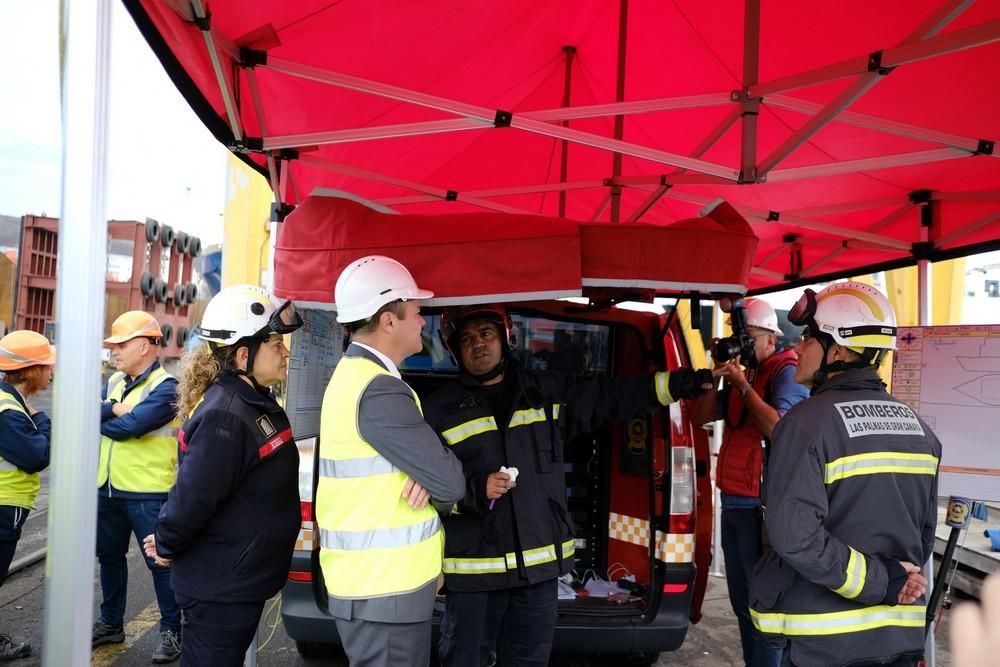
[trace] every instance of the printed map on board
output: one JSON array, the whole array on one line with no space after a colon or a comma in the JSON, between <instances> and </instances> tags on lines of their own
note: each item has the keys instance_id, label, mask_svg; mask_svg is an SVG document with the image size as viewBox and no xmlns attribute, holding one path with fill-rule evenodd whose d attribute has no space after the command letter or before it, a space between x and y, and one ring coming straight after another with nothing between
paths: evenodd
<instances>
[{"instance_id":1,"label":"printed map on board","mask_svg":"<svg viewBox=\"0 0 1000 667\"><path fill-rule=\"evenodd\" d=\"M892 392L896 397L910 405L935 432L943 446L939 495L958 495L981 500L1000 500L1000 325L984 326L901 327L898 332L898 350L894 356Z\"/></svg>"}]
</instances>

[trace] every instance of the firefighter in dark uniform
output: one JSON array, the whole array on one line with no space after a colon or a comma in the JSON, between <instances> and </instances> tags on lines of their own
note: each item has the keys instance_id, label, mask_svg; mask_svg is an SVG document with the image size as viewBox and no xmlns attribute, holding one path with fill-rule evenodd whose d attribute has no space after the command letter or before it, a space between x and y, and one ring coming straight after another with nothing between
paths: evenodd
<instances>
[{"instance_id":1,"label":"firefighter in dark uniform","mask_svg":"<svg viewBox=\"0 0 1000 667\"><path fill-rule=\"evenodd\" d=\"M178 437L180 456L177 480L161 510L155 533L145 539L145 552L160 564L171 566L171 582L183 614L181 664L185 666L237 667L243 665L245 652L252 641L266 601L280 591L285 582L301 520L298 487L298 455L287 416L268 387L285 379L289 353L282 338L303 324L288 301L281 303L260 287L240 284L220 291L208 305L196 334L207 343L186 357L179 390L179 414L187 417Z\"/></svg>"},{"instance_id":2,"label":"firefighter in dark uniform","mask_svg":"<svg viewBox=\"0 0 1000 667\"><path fill-rule=\"evenodd\" d=\"M895 316L887 299L876 288L848 281L831 285L817 294L808 289L788 315L791 323L806 326L796 350L800 362L795 380L811 388L811 397L791 409L777 424L765 479L765 522L774 551L761 560L751 587L751 615L758 630L785 648L784 663L801 666L915 665L923 657L926 581L919 568L932 553L936 519L937 474L942 445L912 409L888 394L876 371L888 350L895 349Z\"/></svg>"},{"instance_id":3,"label":"firefighter in dark uniform","mask_svg":"<svg viewBox=\"0 0 1000 667\"><path fill-rule=\"evenodd\" d=\"M765 455L763 441L769 441L776 423L791 407L808 397L808 391L794 380L797 358L793 349L778 349L778 337L781 333L776 312L770 304L760 299L747 298L744 302L746 314L746 333L753 338L755 360L744 360L739 357L716 364L717 372L725 379L723 388L700 396L692 411L696 424L724 418L725 424L724 437L716 468L716 483L721 495L721 540L726 572L726 582L731 604L738 621L744 662L747 667L779 667L782 651L763 638L753 625L749 612L749 587L755 565L763 553L760 484Z\"/></svg>"},{"instance_id":4,"label":"firefighter in dark uniform","mask_svg":"<svg viewBox=\"0 0 1000 667\"><path fill-rule=\"evenodd\" d=\"M458 379L439 389L425 401L425 418L462 462L467 484L465 497L445 519L445 555L443 569L447 586L446 610L442 621L439 654L442 665L468 667L490 664L495 652L504 666L547 665L556 621L558 577L574 569L573 525L567 510L562 446L577 434L593 431L608 422L626 419L635 413L697 396L711 387L711 372L682 369L616 381L604 377L582 378L525 370L509 355L514 344L507 312L500 306L475 306L446 312L442 319L441 334L460 367ZM516 479L500 467L517 468Z\"/></svg>"}]
</instances>

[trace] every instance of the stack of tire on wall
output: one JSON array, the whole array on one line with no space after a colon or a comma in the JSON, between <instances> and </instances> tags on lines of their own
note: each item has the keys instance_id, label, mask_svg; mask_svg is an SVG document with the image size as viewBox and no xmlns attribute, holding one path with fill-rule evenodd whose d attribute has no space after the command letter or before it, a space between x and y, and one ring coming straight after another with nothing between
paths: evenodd
<instances>
[{"instance_id":1,"label":"stack of tire on wall","mask_svg":"<svg viewBox=\"0 0 1000 667\"><path fill-rule=\"evenodd\" d=\"M110 221L108 227L110 239L131 240L133 251L131 276L129 282L108 282L107 330L114 318L127 310L143 310L154 315L160 323L163 334L163 357L171 358L181 356L185 351L190 335L189 306L198 299L198 288L192 280L192 260L201 253L202 243L199 238L148 218L144 223L132 221Z\"/></svg>"}]
</instances>

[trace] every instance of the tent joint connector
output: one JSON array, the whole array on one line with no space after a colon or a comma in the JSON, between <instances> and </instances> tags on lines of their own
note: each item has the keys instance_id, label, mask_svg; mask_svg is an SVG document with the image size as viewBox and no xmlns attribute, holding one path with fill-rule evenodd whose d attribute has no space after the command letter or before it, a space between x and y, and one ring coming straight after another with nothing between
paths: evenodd
<instances>
[{"instance_id":1,"label":"tent joint connector","mask_svg":"<svg viewBox=\"0 0 1000 667\"><path fill-rule=\"evenodd\" d=\"M513 116L512 112L498 109L495 114L494 125L496 127L508 127L511 125Z\"/></svg>"},{"instance_id":2,"label":"tent joint connector","mask_svg":"<svg viewBox=\"0 0 1000 667\"><path fill-rule=\"evenodd\" d=\"M921 190L916 190L909 193L908 197L910 202L915 205L925 205L930 203L932 199L932 191L928 189L923 189Z\"/></svg>"},{"instance_id":3,"label":"tent joint connector","mask_svg":"<svg viewBox=\"0 0 1000 667\"><path fill-rule=\"evenodd\" d=\"M295 205L286 203L274 202L271 205L271 210L270 221L279 223L283 222L290 213L295 210Z\"/></svg>"},{"instance_id":4,"label":"tent joint connector","mask_svg":"<svg viewBox=\"0 0 1000 667\"><path fill-rule=\"evenodd\" d=\"M233 151L242 153L255 152L263 152L263 137L253 137L245 136L240 140L235 140L230 143L228 147Z\"/></svg>"},{"instance_id":5,"label":"tent joint connector","mask_svg":"<svg viewBox=\"0 0 1000 667\"><path fill-rule=\"evenodd\" d=\"M917 260L933 260L935 248L933 241L922 241L920 242L914 242L911 246L911 255Z\"/></svg>"},{"instance_id":6,"label":"tent joint connector","mask_svg":"<svg viewBox=\"0 0 1000 667\"><path fill-rule=\"evenodd\" d=\"M749 169L741 169L738 175L737 184L753 184L757 183L757 171L756 167L752 167Z\"/></svg>"},{"instance_id":7,"label":"tent joint connector","mask_svg":"<svg viewBox=\"0 0 1000 667\"><path fill-rule=\"evenodd\" d=\"M288 148L283 148L275 154L275 157L280 160L286 160L284 161L299 159L299 150Z\"/></svg>"},{"instance_id":8,"label":"tent joint connector","mask_svg":"<svg viewBox=\"0 0 1000 667\"><path fill-rule=\"evenodd\" d=\"M445 201L458 201L459 194L457 191L448 189L445 194Z\"/></svg>"},{"instance_id":9,"label":"tent joint connector","mask_svg":"<svg viewBox=\"0 0 1000 667\"><path fill-rule=\"evenodd\" d=\"M669 181L669 174L661 174L660 176L659 185L667 190L674 186ZM607 183L604 184L607 185Z\"/></svg>"},{"instance_id":10,"label":"tent joint connector","mask_svg":"<svg viewBox=\"0 0 1000 667\"><path fill-rule=\"evenodd\" d=\"M975 152L974 155L992 155L994 151L994 141L984 139L980 139Z\"/></svg>"},{"instance_id":11,"label":"tent joint connector","mask_svg":"<svg viewBox=\"0 0 1000 667\"><path fill-rule=\"evenodd\" d=\"M253 68L257 66L265 66L267 63L267 52L263 50L253 49L246 47L240 47L240 65L246 68Z\"/></svg>"},{"instance_id":12,"label":"tent joint connector","mask_svg":"<svg viewBox=\"0 0 1000 667\"><path fill-rule=\"evenodd\" d=\"M867 71L876 73L881 76L885 76L895 69L895 67L882 67L882 61L883 51L879 50L871 53L868 58Z\"/></svg>"},{"instance_id":13,"label":"tent joint connector","mask_svg":"<svg viewBox=\"0 0 1000 667\"><path fill-rule=\"evenodd\" d=\"M782 242L787 244L794 243L798 242L800 238L800 235L792 233L788 234L784 234L782 238Z\"/></svg>"},{"instance_id":14,"label":"tent joint connector","mask_svg":"<svg viewBox=\"0 0 1000 667\"><path fill-rule=\"evenodd\" d=\"M780 220L780 212L772 210L768 212L766 220L769 222L776 222Z\"/></svg>"},{"instance_id":15,"label":"tent joint connector","mask_svg":"<svg viewBox=\"0 0 1000 667\"><path fill-rule=\"evenodd\" d=\"M204 16L199 16L193 4L194 3L189 3L192 15L194 18L194 22L198 29L204 32L209 32L211 28L211 20L212 16L207 5L205 7L205 12Z\"/></svg>"}]
</instances>

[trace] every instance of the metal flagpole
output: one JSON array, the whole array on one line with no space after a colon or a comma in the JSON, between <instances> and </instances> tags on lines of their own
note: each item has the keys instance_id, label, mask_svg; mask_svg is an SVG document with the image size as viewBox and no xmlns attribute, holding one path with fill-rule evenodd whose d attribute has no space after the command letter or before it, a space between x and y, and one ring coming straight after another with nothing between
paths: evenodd
<instances>
[{"instance_id":1,"label":"metal flagpole","mask_svg":"<svg viewBox=\"0 0 1000 667\"><path fill-rule=\"evenodd\" d=\"M107 228L105 211L111 17L111 0L64 1L64 37L62 97L62 187L57 276L57 356L53 407L51 496L49 501L48 554L42 658L46 667L82 667L90 664L96 519L96 497L95 484L100 432L99 412L101 371L99 350L104 325Z\"/></svg>"},{"instance_id":2,"label":"metal flagpole","mask_svg":"<svg viewBox=\"0 0 1000 667\"><path fill-rule=\"evenodd\" d=\"M918 318L920 326L931 326L931 282L932 278L930 261L926 259L920 259L917 264L918 274ZM925 644L925 661L926 667L935 667L936 661L936 644L934 634L931 632L926 635ZM933 594L934 576L934 556L932 551L924 568L925 574L928 582L927 599L931 598ZM921 224L921 242L927 242L930 237L930 224ZM931 208L928 204L921 212L922 223L930 222L924 218L931 213Z\"/></svg>"}]
</instances>

